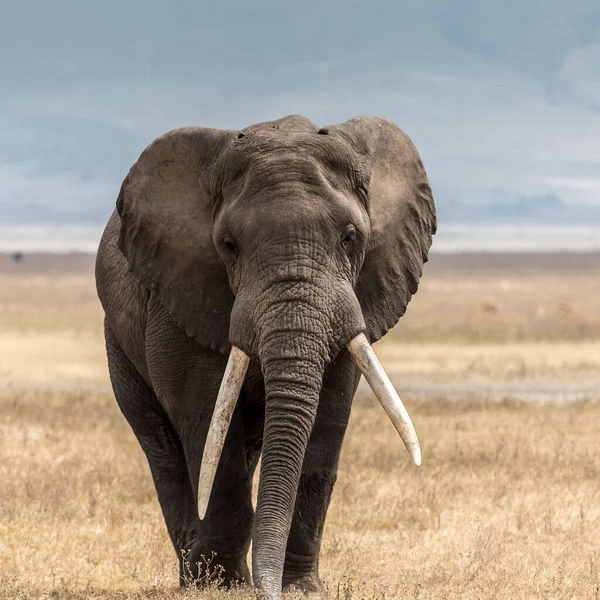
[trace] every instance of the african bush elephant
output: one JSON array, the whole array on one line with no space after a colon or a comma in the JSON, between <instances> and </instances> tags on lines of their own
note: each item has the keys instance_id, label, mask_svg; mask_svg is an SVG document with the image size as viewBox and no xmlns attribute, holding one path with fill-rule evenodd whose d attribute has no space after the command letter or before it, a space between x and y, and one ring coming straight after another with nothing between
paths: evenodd
<instances>
[{"instance_id":1,"label":"african bush elephant","mask_svg":"<svg viewBox=\"0 0 600 600\"><path fill-rule=\"evenodd\" d=\"M362 370L401 434L415 463L421 462L418 441L410 420L369 346L396 324L417 288L436 227L435 206L424 168L413 143L394 123L382 118L359 118L321 129L304 117L290 116L237 131L200 128L174 129L149 145L128 173L100 244L96 267L97 290L105 312L105 334L110 375L116 399L147 457L166 524L180 561L180 575L184 581L187 562L194 578L204 575L201 557L214 555L226 582L250 581L246 557L252 539L253 582L264 598L277 599L290 583L308 593L320 594L318 567L322 533L352 401ZM256 513L251 504L252 476L262 452Z\"/></svg>"}]
</instances>

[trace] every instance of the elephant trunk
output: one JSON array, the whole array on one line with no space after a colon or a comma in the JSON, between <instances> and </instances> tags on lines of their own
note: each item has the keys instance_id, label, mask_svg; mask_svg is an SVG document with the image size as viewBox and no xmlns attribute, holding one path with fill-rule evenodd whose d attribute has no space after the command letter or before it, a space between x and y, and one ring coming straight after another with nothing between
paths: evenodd
<instances>
[{"instance_id":1,"label":"elephant trunk","mask_svg":"<svg viewBox=\"0 0 600 600\"><path fill-rule=\"evenodd\" d=\"M313 306L309 299L292 301L286 300L265 312L267 316L259 326L259 352L266 392L262 460L253 535L253 577L255 586L269 599L280 597L286 547L305 453L316 416L323 375L330 353L330 340L326 332L331 331L331 316L321 307Z\"/></svg>"},{"instance_id":2,"label":"elephant trunk","mask_svg":"<svg viewBox=\"0 0 600 600\"><path fill-rule=\"evenodd\" d=\"M215 408L205 447L199 482L199 517L204 517L227 430L251 355L255 356L261 364L266 393L262 461L253 534L253 580L262 597L272 600L280 599L285 554L304 457L316 416L325 368L341 349L346 346L396 426L416 463L420 463L420 452L416 435L406 411L364 336L364 322L358 301L351 289L338 291L334 299L306 282L298 294L298 286L280 287L269 301L255 305L240 301L232 316L232 349ZM251 344L245 340L243 332L254 332ZM246 309L251 306L255 319L248 319Z\"/></svg>"}]
</instances>

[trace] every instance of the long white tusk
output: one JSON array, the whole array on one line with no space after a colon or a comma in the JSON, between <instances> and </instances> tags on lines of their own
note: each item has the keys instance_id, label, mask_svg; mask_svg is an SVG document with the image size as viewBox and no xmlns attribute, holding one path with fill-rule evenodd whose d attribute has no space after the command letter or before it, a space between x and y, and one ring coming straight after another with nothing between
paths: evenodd
<instances>
[{"instance_id":1,"label":"long white tusk","mask_svg":"<svg viewBox=\"0 0 600 600\"><path fill-rule=\"evenodd\" d=\"M206 441L199 475L198 496L198 513L201 520L205 517L216 473L228 430L240 392L248 367L251 358L241 350L233 345L231 351L217 398Z\"/></svg>"},{"instance_id":2,"label":"long white tusk","mask_svg":"<svg viewBox=\"0 0 600 600\"><path fill-rule=\"evenodd\" d=\"M348 349L367 382L382 405L402 439L415 465L420 466L421 462L421 451L417 435L411 420L401 400L364 334L360 333L346 345Z\"/></svg>"}]
</instances>

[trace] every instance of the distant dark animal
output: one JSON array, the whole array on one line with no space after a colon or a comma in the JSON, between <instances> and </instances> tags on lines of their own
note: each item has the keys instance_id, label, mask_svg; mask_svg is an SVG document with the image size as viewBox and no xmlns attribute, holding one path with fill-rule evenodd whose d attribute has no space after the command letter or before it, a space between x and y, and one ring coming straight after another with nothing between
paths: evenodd
<instances>
[{"instance_id":1,"label":"distant dark animal","mask_svg":"<svg viewBox=\"0 0 600 600\"><path fill-rule=\"evenodd\" d=\"M20 252L16 252L12 254L11 258L14 263L18 263L22 261L25 257L24 253Z\"/></svg>"},{"instance_id":2,"label":"distant dark animal","mask_svg":"<svg viewBox=\"0 0 600 600\"><path fill-rule=\"evenodd\" d=\"M99 248L96 271L98 293L105 311L105 334L111 379L116 398L148 458L166 525L180 560L181 578L202 576L202 555L223 567L226 582L250 579L245 557L253 540L253 580L262 597L276 599L292 584L308 593L321 593L318 565L324 521L337 473L339 455L361 369L398 429L416 463L420 463L420 449L410 419L369 346L396 324L417 288L436 227L434 201L425 171L413 143L396 125L382 118L360 118L322 129L303 117L294 116L233 131L199 128L176 129L155 140L142 154L125 179ZM251 502L252 475L263 452L256 515Z\"/></svg>"},{"instance_id":3,"label":"distant dark animal","mask_svg":"<svg viewBox=\"0 0 600 600\"><path fill-rule=\"evenodd\" d=\"M491 314L496 314L500 311L497 305L491 302L484 302L482 306L484 312Z\"/></svg>"}]
</instances>

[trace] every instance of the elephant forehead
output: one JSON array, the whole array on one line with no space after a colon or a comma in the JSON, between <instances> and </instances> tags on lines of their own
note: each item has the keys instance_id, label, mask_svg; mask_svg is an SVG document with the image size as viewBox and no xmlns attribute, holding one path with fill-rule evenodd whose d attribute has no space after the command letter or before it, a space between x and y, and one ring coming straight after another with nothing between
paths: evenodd
<instances>
[{"instance_id":1,"label":"elephant forehead","mask_svg":"<svg viewBox=\"0 0 600 600\"><path fill-rule=\"evenodd\" d=\"M220 167L222 180L225 185L242 176L257 180L262 186L287 180L319 185L324 179L332 183L350 183L352 188L368 184L370 170L364 158L355 151L345 140L310 132L258 130L238 139L223 157Z\"/></svg>"}]
</instances>

